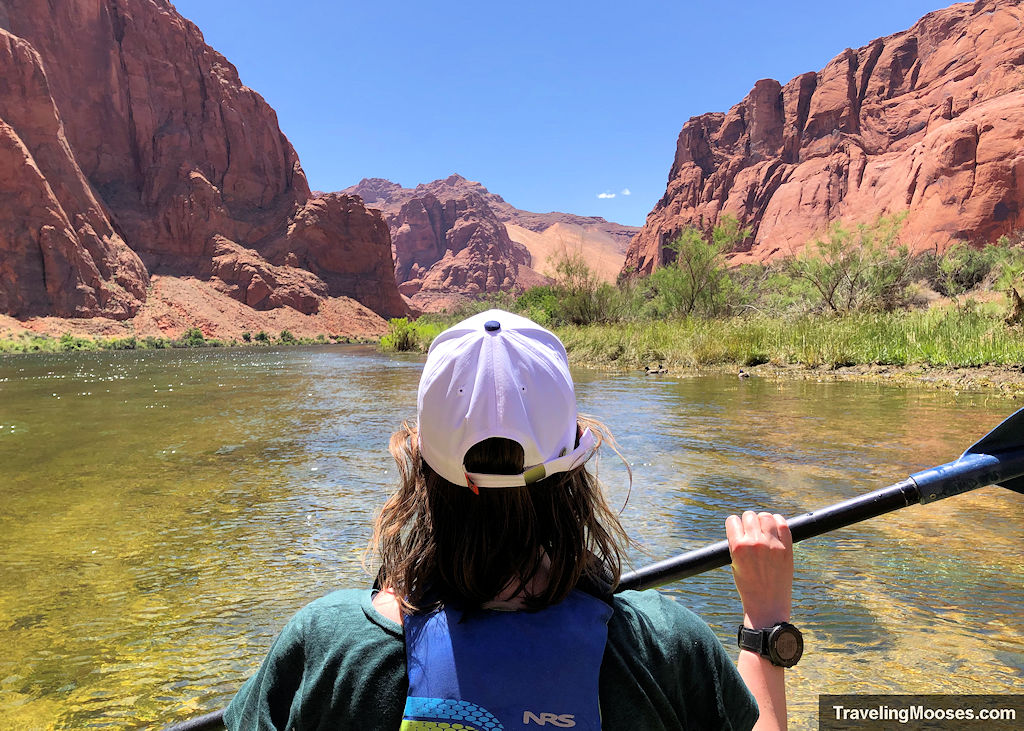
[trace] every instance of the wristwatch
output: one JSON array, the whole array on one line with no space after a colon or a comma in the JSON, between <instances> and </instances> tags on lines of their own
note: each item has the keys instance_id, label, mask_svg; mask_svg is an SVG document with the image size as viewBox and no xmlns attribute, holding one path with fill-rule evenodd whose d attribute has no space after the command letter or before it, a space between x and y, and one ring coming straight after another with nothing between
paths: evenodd
<instances>
[{"instance_id":1,"label":"wristwatch","mask_svg":"<svg viewBox=\"0 0 1024 731\"><path fill-rule=\"evenodd\" d=\"M740 625L738 630L737 641L739 648L749 650L768 658L773 665L788 668L796 665L802 656L803 648L803 638L801 632L794 626L786 622L780 622L769 628L753 629Z\"/></svg>"}]
</instances>

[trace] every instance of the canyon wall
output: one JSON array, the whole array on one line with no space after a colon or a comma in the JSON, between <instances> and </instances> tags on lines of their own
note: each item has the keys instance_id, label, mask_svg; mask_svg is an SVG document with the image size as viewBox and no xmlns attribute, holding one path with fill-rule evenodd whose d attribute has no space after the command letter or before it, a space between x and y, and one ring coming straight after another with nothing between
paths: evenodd
<instances>
[{"instance_id":1,"label":"canyon wall","mask_svg":"<svg viewBox=\"0 0 1024 731\"><path fill-rule=\"evenodd\" d=\"M952 241L987 242L1024 226L1024 13L1019 0L978 0L929 13L910 29L840 53L821 71L802 74L784 85L768 78L757 82L747 97L726 113L708 113L690 119L681 129L666 191L630 245L623 270L627 274L644 274L665 262L665 247L688 225L708 231L727 213L753 231L732 257L734 261L764 261L798 252L812 236L825 230L833 221L868 222L881 215L907 212L901 240L915 250L947 247Z\"/></svg>"},{"instance_id":2,"label":"canyon wall","mask_svg":"<svg viewBox=\"0 0 1024 731\"><path fill-rule=\"evenodd\" d=\"M369 211L357 198L339 194L313 197L294 149L279 128L275 113L255 91L243 86L233 65L205 43L201 32L164 0L62 0L56 4L25 0L0 0L0 237L0 313L21 317L36 316L132 318L146 300L152 276L196 278L257 311L288 307L310 315L331 297L349 297L385 317L409 311L395 286L388 228L379 212Z\"/></svg>"},{"instance_id":3,"label":"canyon wall","mask_svg":"<svg viewBox=\"0 0 1024 731\"><path fill-rule=\"evenodd\" d=\"M583 217L559 212L537 213L517 209L479 183L456 174L408 189L386 179L368 178L342 192L359 196L370 209L380 209L391 230L395 262L395 275L401 291L420 309L436 311L488 292L519 291L550 281L555 259L565 253L580 253L600 277L613 281L622 267L627 243L639 229L610 222L598 217Z\"/></svg>"}]
</instances>

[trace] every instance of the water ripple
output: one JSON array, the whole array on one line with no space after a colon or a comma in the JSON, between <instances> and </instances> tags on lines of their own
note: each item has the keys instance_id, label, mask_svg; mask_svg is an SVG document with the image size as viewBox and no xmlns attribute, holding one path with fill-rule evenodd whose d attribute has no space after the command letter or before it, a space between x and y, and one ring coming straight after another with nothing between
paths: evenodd
<instances>
[{"instance_id":1,"label":"water ripple","mask_svg":"<svg viewBox=\"0 0 1024 731\"><path fill-rule=\"evenodd\" d=\"M335 588L370 584L360 560L373 518L396 478L385 444L394 427L415 414L415 388L422 357L386 358L363 346L314 348L56 354L0 360L0 462L6 467L0 490L0 633L7 651L0 661L0 709L13 728L152 726L221 706L259 662L279 628L302 604ZM954 458L981 431L1014 409L1012 404L987 398L846 384L776 383L720 377L652 380L639 375L576 371L580 409L605 419L633 468L633 490L621 518L643 549L630 557L635 567L724 537L724 516L751 507L798 514L900 479L909 473ZM912 508L799 545L793 609L813 651L790 673L792 728L813 728L817 692L1016 692L1023 678L1021 550L1024 503L1005 491L989 489L924 508ZM730 649L741 610L728 570L695 577L665 590L705 618ZM600 460L600 473L614 503L621 506L627 493L626 468L610 453Z\"/></svg>"}]
</instances>

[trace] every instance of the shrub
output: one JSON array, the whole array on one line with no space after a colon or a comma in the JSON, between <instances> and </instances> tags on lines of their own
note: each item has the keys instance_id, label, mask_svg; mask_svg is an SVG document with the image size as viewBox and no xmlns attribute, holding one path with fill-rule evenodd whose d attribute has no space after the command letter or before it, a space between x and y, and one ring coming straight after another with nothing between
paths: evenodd
<instances>
[{"instance_id":1,"label":"shrub","mask_svg":"<svg viewBox=\"0 0 1024 731\"><path fill-rule=\"evenodd\" d=\"M293 345L297 343L295 336L291 332L285 329L280 332L279 337L279 341L283 344L289 345Z\"/></svg>"},{"instance_id":2,"label":"shrub","mask_svg":"<svg viewBox=\"0 0 1024 731\"><path fill-rule=\"evenodd\" d=\"M668 262L649 277L650 293L648 311L655 316L673 315L686 317L696 315L711 317L726 314L738 304L742 292L728 272L725 253L733 249L750 235L750 229L741 227L735 217L724 215L711 232L709 241L699 229L691 227L684 229L678 237L666 247Z\"/></svg>"},{"instance_id":3,"label":"shrub","mask_svg":"<svg viewBox=\"0 0 1024 731\"><path fill-rule=\"evenodd\" d=\"M964 242L957 242L940 255L935 251L924 252L918 258L915 264L915 273L917 277L924 279L933 290L956 301L959 296L976 288L988 278L1001 255L994 245L976 249Z\"/></svg>"},{"instance_id":4,"label":"shrub","mask_svg":"<svg viewBox=\"0 0 1024 731\"><path fill-rule=\"evenodd\" d=\"M404 352L414 350L415 341L415 337L412 325L407 318L391 318L388 323L388 332L381 338L380 347L386 351Z\"/></svg>"},{"instance_id":5,"label":"shrub","mask_svg":"<svg viewBox=\"0 0 1024 731\"><path fill-rule=\"evenodd\" d=\"M138 346L138 341L135 335L123 338L115 338L103 344L104 349L117 350L135 350Z\"/></svg>"},{"instance_id":6,"label":"shrub","mask_svg":"<svg viewBox=\"0 0 1024 731\"><path fill-rule=\"evenodd\" d=\"M552 293L557 297L557 308L553 319L561 323L581 325L604 320L607 313L602 312L601 303L596 296L600 283L599 279L586 262L582 252L564 250L555 258L555 284Z\"/></svg>"},{"instance_id":7,"label":"shrub","mask_svg":"<svg viewBox=\"0 0 1024 731\"><path fill-rule=\"evenodd\" d=\"M425 352L435 337L445 328L444 324L424 317L412 322L405 318L392 318L388 324L388 332L380 339L380 346L382 350L396 352L415 351Z\"/></svg>"},{"instance_id":8,"label":"shrub","mask_svg":"<svg viewBox=\"0 0 1024 731\"><path fill-rule=\"evenodd\" d=\"M799 255L788 260L789 273L810 283L822 309L839 314L863 310L888 312L906 304L907 289L914 276L914 258L907 247L898 243L898 233L905 215L882 217L872 224L861 224L852 230L837 221L824 236L815 240Z\"/></svg>"},{"instance_id":9,"label":"shrub","mask_svg":"<svg viewBox=\"0 0 1024 731\"><path fill-rule=\"evenodd\" d=\"M74 336L69 333L64 333L59 340L59 347L61 351L91 350L96 347L94 342L88 339Z\"/></svg>"},{"instance_id":10,"label":"shrub","mask_svg":"<svg viewBox=\"0 0 1024 731\"><path fill-rule=\"evenodd\" d=\"M556 290L553 286L543 285L528 289L517 298L514 306L516 311L544 326L553 325L560 317L560 301Z\"/></svg>"}]
</instances>

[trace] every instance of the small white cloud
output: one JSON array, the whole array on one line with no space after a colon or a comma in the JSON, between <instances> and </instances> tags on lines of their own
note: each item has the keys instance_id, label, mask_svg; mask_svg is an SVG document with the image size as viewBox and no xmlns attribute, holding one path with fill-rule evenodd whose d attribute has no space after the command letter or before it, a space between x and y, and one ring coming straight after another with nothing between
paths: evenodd
<instances>
[{"instance_id":1,"label":"small white cloud","mask_svg":"<svg viewBox=\"0 0 1024 731\"><path fill-rule=\"evenodd\" d=\"M607 192L597 194L597 198L602 199L610 199L616 197L616 193Z\"/></svg>"},{"instance_id":2,"label":"small white cloud","mask_svg":"<svg viewBox=\"0 0 1024 731\"><path fill-rule=\"evenodd\" d=\"M632 194L631 193L630 189L626 188L624 188L620 193L624 196L629 196Z\"/></svg>"}]
</instances>

